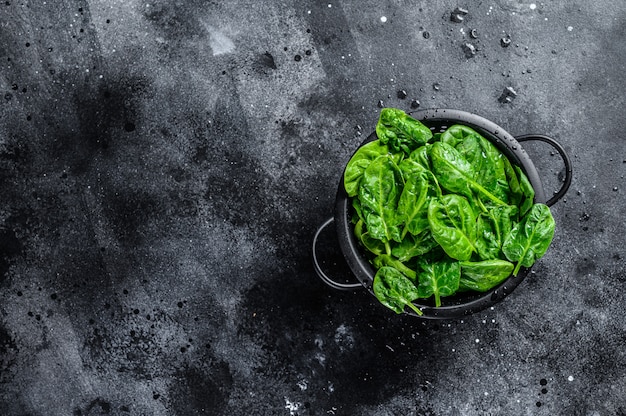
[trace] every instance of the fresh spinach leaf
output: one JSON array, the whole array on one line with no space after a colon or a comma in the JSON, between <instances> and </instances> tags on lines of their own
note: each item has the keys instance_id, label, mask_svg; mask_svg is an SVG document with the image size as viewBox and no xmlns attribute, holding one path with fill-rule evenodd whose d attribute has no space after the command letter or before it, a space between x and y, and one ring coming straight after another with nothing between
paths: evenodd
<instances>
[{"instance_id":1,"label":"fresh spinach leaf","mask_svg":"<svg viewBox=\"0 0 626 416\"><path fill-rule=\"evenodd\" d=\"M477 233L475 246L480 259L484 260L503 258L502 250L502 246L505 236L509 233L513 226L518 211L517 207L510 205L489 208L486 212L482 212L478 215L477 222Z\"/></svg>"},{"instance_id":2,"label":"fresh spinach leaf","mask_svg":"<svg viewBox=\"0 0 626 416\"><path fill-rule=\"evenodd\" d=\"M505 238L502 249L507 259L512 262L517 262L513 275L517 275L522 266L529 267L533 265L537 259L541 258L545 253L551 242L555 231L555 222L548 206L544 204L536 203L532 207L519 223L514 226Z\"/></svg>"},{"instance_id":3,"label":"fresh spinach leaf","mask_svg":"<svg viewBox=\"0 0 626 416\"><path fill-rule=\"evenodd\" d=\"M454 194L448 194L438 198L432 198L428 208L428 219L431 232L433 237L450 257L459 260L470 260L472 253L476 252L475 244L476 238L476 219L472 208L466 198L462 196Z\"/></svg>"},{"instance_id":4,"label":"fresh spinach leaf","mask_svg":"<svg viewBox=\"0 0 626 416\"><path fill-rule=\"evenodd\" d=\"M511 205L518 206L523 198L523 192L521 188L520 183L514 168L508 158L504 157L504 167L506 179L509 187L509 196L508 201Z\"/></svg>"},{"instance_id":5,"label":"fresh spinach leaf","mask_svg":"<svg viewBox=\"0 0 626 416\"><path fill-rule=\"evenodd\" d=\"M471 290L480 292L484 292L489 290L496 286L510 276L514 268L513 264L507 261L498 259L476 262L460 262L461 272L459 290Z\"/></svg>"},{"instance_id":6,"label":"fresh spinach leaf","mask_svg":"<svg viewBox=\"0 0 626 416\"><path fill-rule=\"evenodd\" d=\"M373 283L373 292L377 299L384 305L399 314L403 312L406 306L410 307L413 311L419 315L424 313L415 305L412 302L420 297L416 286L405 276L395 268L387 266L382 266L376 273Z\"/></svg>"},{"instance_id":7,"label":"fresh spinach leaf","mask_svg":"<svg viewBox=\"0 0 626 416\"><path fill-rule=\"evenodd\" d=\"M420 261L417 276L418 282L418 293L420 298L428 298L434 295L436 308L441 306L441 297L453 295L458 289L461 275L461 269L459 261L447 261L432 262Z\"/></svg>"},{"instance_id":8,"label":"fresh spinach leaf","mask_svg":"<svg viewBox=\"0 0 626 416\"><path fill-rule=\"evenodd\" d=\"M436 142L429 146L430 152L430 158L433 168L433 172L437 178L440 186L453 193L457 193L472 199L472 189L476 190L481 195L486 197L494 203L498 205L508 205L492 194L475 180L476 172L471 164L454 147L442 142Z\"/></svg>"},{"instance_id":9,"label":"fresh spinach leaf","mask_svg":"<svg viewBox=\"0 0 626 416\"><path fill-rule=\"evenodd\" d=\"M357 195L359 184L365 170L373 160L380 156L389 154L389 147L378 140L375 140L360 147L354 154L349 161L344 171L344 186L349 197L353 197Z\"/></svg>"},{"instance_id":10,"label":"fresh spinach leaf","mask_svg":"<svg viewBox=\"0 0 626 416\"><path fill-rule=\"evenodd\" d=\"M352 218L352 223L355 224L360 220L364 220L364 218L360 202L358 198L352 198L351 201L353 209Z\"/></svg>"},{"instance_id":11,"label":"fresh spinach leaf","mask_svg":"<svg viewBox=\"0 0 626 416\"><path fill-rule=\"evenodd\" d=\"M376 128L376 133L382 144L386 144L392 149L397 152L403 151L407 156L413 149L425 144L432 138L432 134L431 130L419 121L409 116L402 110L391 108L384 108L381 112Z\"/></svg>"},{"instance_id":12,"label":"fresh spinach leaf","mask_svg":"<svg viewBox=\"0 0 626 416\"><path fill-rule=\"evenodd\" d=\"M363 220L359 220L356 224L354 230L355 236L368 251L376 255L380 255L386 252L386 247L383 241L376 239L371 237L364 224Z\"/></svg>"},{"instance_id":13,"label":"fresh spinach leaf","mask_svg":"<svg viewBox=\"0 0 626 416\"><path fill-rule=\"evenodd\" d=\"M429 172L424 169L418 164L412 161L406 159L399 165L405 179L405 184L397 206L398 221L405 224L402 231L401 238L405 237L407 232L416 235L429 228L427 213L428 213L428 204L431 197L437 196L435 185L431 182ZM416 169L412 169L406 168L407 165L420 166Z\"/></svg>"},{"instance_id":14,"label":"fresh spinach leaf","mask_svg":"<svg viewBox=\"0 0 626 416\"><path fill-rule=\"evenodd\" d=\"M397 204L401 194L403 180L399 169L391 157L384 155L375 159L365 170L358 190L358 194L368 232L373 238L381 240L386 243L392 240L401 241L399 224L396 212Z\"/></svg>"},{"instance_id":15,"label":"fresh spinach leaf","mask_svg":"<svg viewBox=\"0 0 626 416\"><path fill-rule=\"evenodd\" d=\"M505 171L504 162L505 157L494 145L478 133L466 126L461 126L466 133L464 139L458 143L455 147L461 154L472 166L475 173L474 180L492 194L502 201L507 201L510 193Z\"/></svg>"},{"instance_id":16,"label":"fresh spinach leaf","mask_svg":"<svg viewBox=\"0 0 626 416\"><path fill-rule=\"evenodd\" d=\"M403 176L405 179L415 174L420 175L425 174L429 182L433 192L439 197L442 193L441 189L435 176L429 166L429 162L423 160L421 155L413 157L412 156L418 153L417 151L412 153L409 158L404 159L399 163L399 167ZM422 151L422 155L426 157L427 153ZM426 148L429 146L423 146L419 149Z\"/></svg>"},{"instance_id":17,"label":"fresh spinach leaf","mask_svg":"<svg viewBox=\"0 0 626 416\"><path fill-rule=\"evenodd\" d=\"M448 127L444 132L441 133L440 141L445 143L451 146L456 148L458 144L463 142L469 137L479 135L476 131L469 127L464 125L457 125L459 124Z\"/></svg>"},{"instance_id":18,"label":"fresh spinach leaf","mask_svg":"<svg viewBox=\"0 0 626 416\"><path fill-rule=\"evenodd\" d=\"M519 166L515 165L514 168L517 175L519 179L520 186L523 196L523 198L520 204L520 216L524 216L533 206L534 202L535 191L527 177L524 173Z\"/></svg>"},{"instance_id":19,"label":"fresh spinach leaf","mask_svg":"<svg viewBox=\"0 0 626 416\"><path fill-rule=\"evenodd\" d=\"M421 146L416 149L409 154L408 160L411 160L419 164L427 170L431 171L432 167L429 155L429 150L430 144L425 145Z\"/></svg>"},{"instance_id":20,"label":"fresh spinach leaf","mask_svg":"<svg viewBox=\"0 0 626 416\"><path fill-rule=\"evenodd\" d=\"M381 254L375 258L372 263L378 269L386 266L394 268L410 279L412 282L416 282L416 271L411 269L399 260L390 255L385 254Z\"/></svg>"},{"instance_id":21,"label":"fresh spinach leaf","mask_svg":"<svg viewBox=\"0 0 626 416\"><path fill-rule=\"evenodd\" d=\"M424 255L439 245L432 236L431 231L427 230L417 235L408 234L403 238L401 242L392 246L392 255L401 261L405 262L415 257Z\"/></svg>"}]
</instances>

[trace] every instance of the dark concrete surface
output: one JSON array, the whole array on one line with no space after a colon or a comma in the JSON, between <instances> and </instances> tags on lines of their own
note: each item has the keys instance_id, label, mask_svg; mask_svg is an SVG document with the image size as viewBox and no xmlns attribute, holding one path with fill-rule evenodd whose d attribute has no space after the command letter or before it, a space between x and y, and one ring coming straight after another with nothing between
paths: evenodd
<instances>
[{"instance_id":1,"label":"dark concrete surface","mask_svg":"<svg viewBox=\"0 0 626 416\"><path fill-rule=\"evenodd\" d=\"M625 221L626 123L625 111L626 3L619 1L405 1L332 1L6 0L0 8L0 415L196 415L626 415ZM567 196L553 207L558 232L549 251L515 292L495 307L462 320L427 322L388 311L366 292L335 292L316 278L311 261L311 240L318 226L331 215L334 195L344 164L375 123L381 104L409 110L412 99L425 107L455 108L481 114L514 134L545 133L561 141L573 160L574 179ZM561 159L540 143L525 145L543 176L547 194L559 188L563 175ZM331 234L322 238L331 273L345 273ZM457 6L468 10L460 23L449 18ZM508 103L498 99L508 86L518 94Z\"/></svg>"}]
</instances>

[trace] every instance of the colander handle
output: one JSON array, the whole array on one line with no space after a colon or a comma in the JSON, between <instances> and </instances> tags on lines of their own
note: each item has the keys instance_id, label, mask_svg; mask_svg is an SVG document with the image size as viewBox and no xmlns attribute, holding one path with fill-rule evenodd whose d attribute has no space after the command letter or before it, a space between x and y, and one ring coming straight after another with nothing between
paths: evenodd
<instances>
[{"instance_id":1,"label":"colander handle","mask_svg":"<svg viewBox=\"0 0 626 416\"><path fill-rule=\"evenodd\" d=\"M564 148L554 139L548 136L537 134L528 134L515 137L518 142L531 141L535 140L545 142L551 146L560 154L565 166L565 177L561 187L546 203L546 205L551 206L564 196L571 185L572 177L572 166L570 158Z\"/></svg>"},{"instance_id":2,"label":"colander handle","mask_svg":"<svg viewBox=\"0 0 626 416\"><path fill-rule=\"evenodd\" d=\"M318 261L317 256L317 244L318 238L321 232L330 224L335 220L332 216L320 226L314 235L312 248L314 268L317 274L324 283L335 289L342 290L352 290L364 287L359 283L343 283L337 282L324 273Z\"/></svg>"}]
</instances>

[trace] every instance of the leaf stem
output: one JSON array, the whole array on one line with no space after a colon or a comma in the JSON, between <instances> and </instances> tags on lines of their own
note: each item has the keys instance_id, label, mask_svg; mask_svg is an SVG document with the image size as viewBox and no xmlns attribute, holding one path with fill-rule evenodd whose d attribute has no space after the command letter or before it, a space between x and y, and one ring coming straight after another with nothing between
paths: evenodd
<instances>
[{"instance_id":1,"label":"leaf stem","mask_svg":"<svg viewBox=\"0 0 626 416\"><path fill-rule=\"evenodd\" d=\"M401 238L403 241L406 235L409 230L408 229L408 224L404 224L406 225L404 226L401 234Z\"/></svg>"},{"instance_id":2,"label":"leaf stem","mask_svg":"<svg viewBox=\"0 0 626 416\"><path fill-rule=\"evenodd\" d=\"M522 265L522 262L520 261L518 261L514 270L513 271L513 276L517 276L517 275L519 272Z\"/></svg>"},{"instance_id":3,"label":"leaf stem","mask_svg":"<svg viewBox=\"0 0 626 416\"><path fill-rule=\"evenodd\" d=\"M492 194L486 189L474 181L472 184L475 188L486 196L494 202L499 205L506 205L508 204L498 198Z\"/></svg>"},{"instance_id":4,"label":"leaf stem","mask_svg":"<svg viewBox=\"0 0 626 416\"><path fill-rule=\"evenodd\" d=\"M411 302L406 303L407 307L408 306L420 316L424 315L423 314L423 312L415 305Z\"/></svg>"}]
</instances>

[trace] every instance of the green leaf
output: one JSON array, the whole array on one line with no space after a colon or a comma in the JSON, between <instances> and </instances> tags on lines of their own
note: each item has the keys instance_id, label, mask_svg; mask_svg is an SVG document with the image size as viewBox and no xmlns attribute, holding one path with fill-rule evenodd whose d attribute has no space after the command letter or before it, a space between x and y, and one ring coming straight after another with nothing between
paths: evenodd
<instances>
[{"instance_id":1,"label":"green leaf","mask_svg":"<svg viewBox=\"0 0 626 416\"><path fill-rule=\"evenodd\" d=\"M540 258L545 254L552 240L555 230L555 222L548 206L538 203L533 205L527 215L523 217L520 223L514 226L505 239L502 248L503 252L508 260L512 262L518 262L512 274L516 276L519 271L520 267L530 267Z\"/></svg>"},{"instance_id":2,"label":"green leaf","mask_svg":"<svg viewBox=\"0 0 626 416\"><path fill-rule=\"evenodd\" d=\"M361 206L360 202L358 198L351 198L351 201L354 212L352 216L352 223L355 224L360 220L364 220L364 215L363 215Z\"/></svg>"},{"instance_id":3,"label":"green leaf","mask_svg":"<svg viewBox=\"0 0 626 416\"><path fill-rule=\"evenodd\" d=\"M510 231L514 224L513 219L517 217L518 208L511 205L499 206L489 208L486 212L480 213L477 219L477 230L475 246L478 254L481 260L497 259L503 257L502 250L502 245L505 237Z\"/></svg>"},{"instance_id":4,"label":"green leaf","mask_svg":"<svg viewBox=\"0 0 626 416\"><path fill-rule=\"evenodd\" d=\"M357 195L358 188L363 174L365 170L373 160L382 155L387 155L389 151L388 147L377 139L360 147L354 154L346 166L344 173L344 186L349 197L352 197Z\"/></svg>"},{"instance_id":5,"label":"green leaf","mask_svg":"<svg viewBox=\"0 0 626 416\"><path fill-rule=\"evenodd\" d=\"M416 272L408 267L404 263L390 255L385 254L381 254L374 259L372 263L378 269L387 266L392 267L396 269L401 272L404 276L408 277L414 283L416 279Z\"/></svg>"},{"instance_id":6,"label":"green leaf","mask_svg":"<svg viewBox=\"0 0 626 416\"><path fill-rule=\"evenodd\" d=\"M434 238L442 247L448 256L458 260L469 260L471 256L477 250L474 246L476 238L476 219L472 208L466 198L455 194L448 194L438 198L432 198L428 210L428 218L431 232Z\"/></svg>"},{"instance_id":7,"label":"green leaf","mask_svg":"<svg viewBox=\"0 0 626 416\"><path fill-rule=\"evenodd\" d=\"M423 314L421 310L411 302L419 298L418 289L409 279L396 269L388 266L384 266L379 269L375 276L373 284L373 292L377 299L384 305L399 314L404 311L405 306L408 306L419 315Z\"/></svg>"},{"instance_id":8,"label":"green leaf","mask_svg":"<svg viewBox=\"0 0 626 416\"><path fill-rule=\"evenodd\" d=\"M376 128L376 133L382 144L386 144L393 150L397 152L402 151L408 155L411 151L419 146L426 144L432 137L432 131L419 121L409 116L402 110L391 108L383 108L381 112Z\"/></svg>"},{"instance_id":9,"label":"green leaf","mask_svg":"<svg viewBox=\"0 0 626 416\"><path fill-rule=\"evenodd\" d=\"M506 203L492 194L479 183L475 179L477 174L472 166L462 155L459 151L447 144L442 142L436 142L429 146L430 152L430 158L434 172L440 186L453 193L457 193L472 199L472 190L476 190L480 194L498 205L506 205Z\"/></svg>"},{"instance_id":10,"label":"green leaf","mask_svg":"<svg viewBox=\"0 0 626 416\"><path fill-rule=\"evenodd\" d=\"M405 179L405 184L399 200L397 212L398 216L398 221L405 224L401 235L402 239L406 236L407 232L416 235L429 228L428 217L428 205L431 197L437 196L436 186L431 179L432 174L413 161L406 159L399 165Z\"/></svg>"},{"instance_id":11,"label":"green leaf","mask_svg":"<svg viewBox=\"0 0 626 416\"><path fill-rule=\"evenodd\" d=\"M358 192L360 202L368 231L371 237L387 242L392 240L401 241L399 224L397 219L396 210L403 186L401 173L392 159L387 156L378 156L367 168L364 172Z\"/></svg>"},{"instance_id":12,"label":"green leaf","mask_svg":"<svg viewBox=\"0 0 626 416\"><path fill-rule=\"evenodd\" d=\"M457 261L444 261L446 260L431 263L424 261L419 262L419 268L417 276L419 282L418 287L418 293L420 298L426 298L435 295L435 304L437 307L441 306L441 297L453 295L458 290L461 272L460 263Z\"/></svg>"},{"instance_id":13,"label":"green leaf","mask_svg":"<svg viewBox=\"0 0 626 416\"><path fill-rule=\"evenodd\" d=\"M386 253L386 247L383 241L373 238L370 235L367 231L363 220L359 220L356 224L354 230L355 236L368 251L376 255L380 255Z\"/></svg>"},{"instance_id":14,"label":"green leaf","mask_svg":"<svg viewBox=\"0 0 626 416\"><path fill-rule=\"evenodd\" d=\"M497 198L504 201L508 200L510 191L505 172L504 161L506 158L493 144L471 128L464 126L452 126L448 130L452 129L456 127L461 127L464 132L464 138L455 147L470 164L475 172L474 180Z\"/></svg>"},{"instance_id":15,"label":"green leaf","mask_svg":"<svg viewBox=\"0 0 626 416\"><path fill-rule=\"evenodd\" d=\"M440 141L449 145L456 148L458 144L464 142L467 137L474 136L478 135L478 133L470 127L462 125L453 125L448 128L441 134Z\"/></svg>"},{"instance_id":16,"label":"green leaf","mask_svg":"<svg viewBox=\"0 0 626 416\"><path fill-rule=\"evenodd\" d=\"M510 276L514 268L513 264L504 260L495 259L477 262L461 262L461 274L459 286L459 290L471 290L480 292L484 292L489 290L496 286Z\"/></svg>"},{"instance_id":17,"label":"green leaf","mask_svg":"<svg viewBox=\"0 0 626 416\"><path fill-rule=\"evenodd\" d=\"M432 167L429 154L429 150L430 144L425 145L421 146L416 149L409 154L408 160L415 161L413 162L420 164L424 168L430 172Z\"/></svg>"},{"instance_id":18,"label":"green leaf","mask_svg":"<svg viewBox=\"0 0 626 416\"><path fill-rule=\"evenodd\" d=\"M523 197L523 192L521 188L520 183L514 168L509 159L505 157L503 162L504 164L505 175L509 186L509 203L518 207Z\"/></svg>"},{"instance_id":19,"label":"green leaf","mask_svg":"<svg viewBox=\"0 0 626 416\"><path fill-rule=\"evenodd\" d=\"M527 177L524 173L519 166L515 165L514 169L519 179L520 186L523 196L520 206L520 216L524 216L532 207L534 203L534 199L535 193L534 189Z\"/></svg>"},{"instance_id":20,"label":"green leaf","mask_svg":"<svg viewBox=\"0 0 626 416\"><path fill-rule=\"evenodd\" d=\"M415 236L411 234L407 234L400 243L393 245L391 251L392 255L399 259L401 261L405 262L415 257L424 255L429 252L434 248L440 246L434 239L430 231L427 230Z\"/></svg>"}]
</instances>

